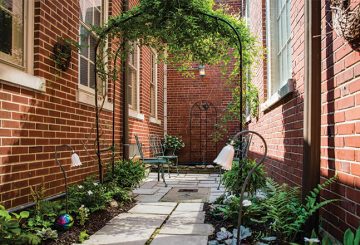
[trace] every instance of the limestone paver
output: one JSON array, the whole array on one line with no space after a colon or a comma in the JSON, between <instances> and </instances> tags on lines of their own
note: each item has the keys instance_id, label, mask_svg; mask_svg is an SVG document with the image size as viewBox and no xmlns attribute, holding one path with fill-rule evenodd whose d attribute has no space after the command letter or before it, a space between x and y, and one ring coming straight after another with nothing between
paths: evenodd
<instances>
[{"instance_id":1,"label":"limestone paver","mask_svg":"<svg viewBox=\"0 0 360 245\"><path fill-rule=\"evenodd\" d=\"M143 188L139 188L134 190L133 191L134 194L145 195L152 195L156 193L157 191L158 193L159 188L155 188L147 189Z\"/></svg>"},{"instance_id":2,"label":"limestone paver","mask_svg":"<svg viewBox=\"0 0 360 245\"><path fill-rule=\"evenodd\" d=\"M176 224L166 224L160 229L160 234L182 235L206 235L206 236L210 235L214 232L214 228L209 224L180 224L182 225Z\"/></svg>"},{"instance_id":3,"label":"limestone paver","mask_svg":"<svg viewBox=\"0 0 360 245\"><path fill-rule=\"evenodd\" d=\"M166 219L167 215L136 214L125 213L118 216L110 221L108 225L107 225L91 236L89 240L85 241L84 244L98 245L115 244L143 244L150 238L154 231L156 229L161 226L165 219Z\"/></svg>"},{"instance_id":4,"label":"limestone paver","mask_svg":"<svg viewBox=\"0 0 360 245\"><path fill-rule=\"evenodd\" d=\"M195 188L208 187L209 201L214 201L225 191L222 185L217 191L218 181L218 174L171 174L171 179L166 174L166 180L169 186L167 188L162 181L157 182L157 173L150 173L147 178L141 186L132 192L138 204L126 213L121 214L110 221L107 225L90 237L84 244L89 245L144 245L150 238L153 234L157 234L150 245L170 245L174 244L191 245L207 245L207 236L213 232L213 227L208 224L204 224L205 216L203 209L203 204L201 199L196 200L192 198L191 203L185 202L183 203L178 198L177 202L165 202L159 201L174 188L183 188L187 189ZM158 228L161 231L155 233Z\"/></svg>"},{"instance_id":5,"label":"limestone paver","mask_svg":"<svg viewBox=\"0 0 360 245\"><path fill-rule=\"evenodd\" d=\"M157 236L156 236L151 245L170 245L174 244L193 245L207 245L207 236L203 236L185 235L171 235L161 234Z\"/></svg>"},{"instance_id":6,"label":"limestone paver","mask_svg":"<svg viewBox=\"0 0 360 245\"><path fill-rule=\"evenodd\" d=\"M204 203L180 203L176 209L177 212L198 212L203 210Z\"/></svg>"},{"instance_id":7,"label":"limestone paver","mask_svg":"<svg viewBox=\"0 0 360 245\"><path fill-rule=\"evenodd\" d=\"M204 223L205 217L205 212L179 212L175 210L166 222L168 224L200 224Z\"/></svg>"}]
</instances>

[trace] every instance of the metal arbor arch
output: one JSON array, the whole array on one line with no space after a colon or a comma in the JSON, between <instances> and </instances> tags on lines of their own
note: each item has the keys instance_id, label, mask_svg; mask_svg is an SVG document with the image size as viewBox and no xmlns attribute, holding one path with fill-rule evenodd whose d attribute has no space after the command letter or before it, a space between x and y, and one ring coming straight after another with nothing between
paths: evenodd
<instances>
[{"instance_id":1,"label":"metal arbor arch","mask_svg":"<svg viewBox=\"0 0 360 245\"><path fill-rule=\"evenodd\" d=\"M112 155L112 171L114 174L115 156L115 100L116 94L115 85L115 81L113 82L112 97L113 104L112 117L112 144L109 148L105 149L100 149L100 134L99 117L98 90L98 80L97 76L98 70L96 64L94 73L95 79L95 100L96 134L96 153L98 161L99 175L100 182L104 181L103 180L103 168L101 156L102 152L111 151ZM213 19L218 23L219 21L224 23L229 26L231 30L235 33L238 42L239 62L239 85L240 97L239 104L240 112L239 127L241 133L243 126L242 110L243 104L243 93L242 95L243 87L243 47L241 38L239 33L237 29L228 21L218 16L199 11L196 13ZM114 29L122 24L142 15L142 12L139 12L117 23L117 25L113 25L106 28L102 33L97 42L95 46L95 53L97 53L101 41ZM126 104L124 100L126 99L126 89L125 80L123 76L123 90L124 96L122 112L123 112L123 120L126 109ZM126 128L123 128L123 152L125 152L125 147L127 143L124 140L127 132ZM123 47L117 48L116 54L114 60L114 65L116 62ZM94 63L97 64L97 55L95 55ZM123 126L127 126L125 122L123 122Z\"/></svg>"},{"instance_id":2,"label":"metal arbor arch","mask_svg":"<svg viewBox=\"0 0 360 245\"><path fill-rule=\"evenodd\" d=\"M98 159L99 175L100 182L104 181L103 180L103 169L101 157L101 153L105 151L111 151L112 155L112 170L114 174L115 156L115 99L116 95L115 91L115 80L113 83L112 99L113 103L112 120L112 145L107 149L100 149L100 137L99 116L98 93L97 68L95 65L95 93L96 125L96 154ZM242 108L243 106L243 93L242 95L243 87L243 47L241 38L239 33L237 29L228 21L218 16L199 11L196 13L213 19L217 22L222 22L229 26L231 30L235 33L238 42L239 62L239 86L240 96L239 107L240 105L239 131L242 132L243 128ZM106 29L104 31L97 42L95 46L95 53L97 53L101 40L107 36L111 31L111 30L132 19L142 15L144 13L140 12L125 19L113 26L110 26ZM124 96L122 112L123 112L123 118L125 117L126 107L127 106L124 100L126 100L126 90L125 79L123 79ZM126 138L126 128L123 128L123 148L125 153L125 145L128 143L124 141ZM240 237L241 213L241 208L238 226L238 237ZM115 64L118 57L122 48L119 48L116 53L114 63ZM250 171L247 179L250 177L253 171ZM240 244L241 239L237 239L237 244ZM97 57L95 54L95 64L97 64ZM242 134L239 134L240 142L242 139ZM122 126L126 126L126 122L124 121ZM241 155L240 158L241 161Z\"/></svg>"}]
</instances>

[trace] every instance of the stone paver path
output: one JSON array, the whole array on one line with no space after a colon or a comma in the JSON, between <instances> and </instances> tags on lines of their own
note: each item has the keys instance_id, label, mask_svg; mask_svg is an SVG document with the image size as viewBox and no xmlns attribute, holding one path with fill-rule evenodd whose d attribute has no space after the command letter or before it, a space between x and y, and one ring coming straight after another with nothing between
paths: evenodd
<instances>
[{"instance_id":1,"label":"stone paver path","mask_svg":"<svg viewBox=\"0 0 360 245\"><path fill-rule=\"evenodd\" d=\"M137 245L149 244L154 245L168 245L172 244L191 245L206 245L208 240L208 235L212 234L214 230L212 226L208 224L204 224L205 214L203 210L204 203L188 201L189 202L161 202L161 199L173 188L189 188L193 189L206 187L210 189L208 199L211 203L224 192L223 186L217 191L218 183L218 178L217 174L179 174L181 175L172 174L170 178L166 178L169 187L165 187L163 183L157 181L157 174L151 173L141 186L133 191L137 204L126 213L121 214L114 218L104 227L93 235L86 241L82 244L93 245L116 245L120 244Z\"/></svg>"}]
</instances>

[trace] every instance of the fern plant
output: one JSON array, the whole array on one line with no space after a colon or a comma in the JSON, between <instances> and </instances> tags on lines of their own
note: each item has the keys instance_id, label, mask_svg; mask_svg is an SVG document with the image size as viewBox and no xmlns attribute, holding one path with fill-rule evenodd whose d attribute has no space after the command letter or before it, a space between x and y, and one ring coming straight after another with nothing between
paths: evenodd
<instances>
[{"instance_id":1,"label":"fern plant","mask_svg":"<svg viewBox=\"0 0 360 245\"><path fill-rule=\"evenodd\" d=\"M321 190L322 190L327 186L336 181L337 177L334 176L312 190L305 200L305 204L301 204L299 197L299 192L298 188L292 188L285 185L280 185L269 179L269 189L270 197L262 203L267 209L267 215L263 217L263 221L269 223L271 230L284 240L289 241L295 240L296 236L301 230L306 221L318 210L328 204L338 200L335 199L327 200L321 202L317 202L317 198Z\"/></svg>"}]
</instances>

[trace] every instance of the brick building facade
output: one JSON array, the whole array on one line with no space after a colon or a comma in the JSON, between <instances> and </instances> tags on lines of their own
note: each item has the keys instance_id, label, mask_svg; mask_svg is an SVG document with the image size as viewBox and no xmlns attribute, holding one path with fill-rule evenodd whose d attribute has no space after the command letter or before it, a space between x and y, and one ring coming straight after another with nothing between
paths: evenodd
<instances>
[{"instance_id":1,"label":"brick building facade","mask_svg":"<svg viewBox=\"0 0 360 245\"><path fill-rule=\"evenodd\" d=\"M91 6L85 5L86 1L25 0L1 1L1 18L12 15L21 19L24 31L13 35L13 23L8 22L1 27L10 34L0 39L0 202L7 207L13 207L30 202L30 186L44 184L48 196L63 192L62 175L54 160L55 145L71 144L79 154L84 166L78 169L71 169L69 165L69 152L63 150L60 155L69 176L69 182L73 183L98 172L94 148L94 137L95 113L94 102L93 52L91 48L97 38L86 31L90 24L100 24L110 16L119 14L123 8L121 0L95 0ZM259 43L269 51L252 71L252 79L259 89L259 98L261 103L259 117L251 119L247 127L262 134L268 142L269 150L266 166L268 174L278 181L299 187L307 177L303 175L304 159L304 111L306 66L305 61L305 2L297 0L283 0L281 6L274 0L230 1L237 8L240 2L246 3L244 11L252 32L257 35ZM322 32L321 39L321 110L321 179L331 176L337 171L340 180L322 193L322 198L337 198L341 201L322 211L323 226L338 238L347 227L358 228L360 216L360 55L349 46L342 37L337 36L331 27L332 19L328 1L322 0ZM149 133L161 135L165 133L184 137L186 148L180 152L181 162L210 162L224 143L214 144L211 140L213 119L207 119L210 126L199 128L199 121L204 115L194 113L199 120L193 123L192 134L203 130L209 145L207 151L203 151L205 141L198 138L191 144L190 130L191 107L198 102L207 101L214 105L219 118L231 98L229 88L216 67L206 67L206 74L203 78L198 75L198 66L194 66L194 78L186 78L165 65L156 63L156 52L147 47L135 47L135 52L129 68L134 75L128 82L129 98L129 151L130 157L136 153L135 148L134 134L138 134L146 146ZM111 81L101 86L105 97L104 107L101 113L102 143L106 146L111 144L111 129L113 104L115 104L115 136L117 156L122 156L123 128L123 92L120 80L115 82L115 101L111 101L112 94ZM53 45L62 38L90 44L78 52L73 50L69 68L63 72L56 69L53 57ZM198 152L190 157L191 146ZM138 1L130 1L129 6L134 6ZM88 147L89 151L84 151L84 145Z\"/></svg>"},{"instance_id":2,"label":"brick building facade","mask_svg":"<svg viewBox=\"0 0 360 245\"><path fill-rule=\"evenodd\" d=\"M19 58L14 56L16 41L10 39L9 44L5 46L5 38L0 38L2 45L0 53L0 101L1 105L0 116L0 202L7 207L13 207L30 202L30 186L43 184L48 196L60 193L64 190L62 174L55 162L55 147L64 144L69 144L79 153L83 166L77 169L70 169L70 153L60 148L60 158L66 169L70 184L81 180L89 175L97 173L98 169L94 147L95 137L95 109L93 67L95 35L86 32L90 25L101 25L110 16L122 13L122 0L73 1L35 0L17 0L15 1L3 1L1 7L3 21L5 14L24 10L24 16L16 16L24 26L24 32L17 35L18 42L24 43L23 56ZM137 59L138 64L136 77L138 86L136 92L138 107L129 114L129 137L133 141L135 131L146 140L149 133L163 134L163 98L164 65L151 62L152 51L146 47L140 47ZM122 155L123 126L122 121L122 87L120 81L116 81L115 101L111 101L112 95L112 85L110 81L102 85L105 102L100 114L101 134L101 144L104 148L111 145L112 104L115 103L115 137L117 158ZM65 72L55 68L53 56L53 47L61 38L81 43L80 55L75 49L71 52L72 56L69 68ZM155 81L157 97L155 105L157 111L154 115L150 113L150 81ZM11 35L15 32L12 23L1 27ZM104 163L109 161L110 154L104 154ZM136 2L129 2L130 8Z\"/></svg>"},{"instance_id":3,"label":"brick building facade","mask_svg":"<svg viewBox=\"0 0 360 245\"><path fill-rule=\"evenodd\" d=\"M258 0L260 1L246 1L246 16L252 32L256 34L259 42L267 51L265 58L253 69L252 80L259 88L260 112L258 118L252 118L249 128L262 134L265 138L269 147L268 157L265 165L269 175L278 181L301 187L303 181L310 181L303 171L304 166L309 163L304 160L305 112L304 108L305 92L305 71L310 68L305 65L305 28L311 24L305 20L305 1L288 1ZM321 100L321 144L321 163L320 172L322 180L332 176L337 173L340 181L321 193L321 199L335 198L341 200L321 211L322 226L337 238L341 237L345 229L349 227L355 229L359 226L360 216L360 169L359 109L360 96L360 53L353 50L342 37L338 36L332 27L333 23L330 1L321 0L321 37L317 36L312 38L321 38L321 70L316 71L321 73ZM287 47L290 52L281 57ZM292 72L283 74L284 69ZM354 6L359 2L351 1Z\"/></svg>"}]
</instances>

